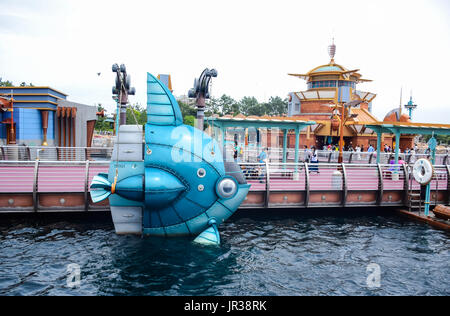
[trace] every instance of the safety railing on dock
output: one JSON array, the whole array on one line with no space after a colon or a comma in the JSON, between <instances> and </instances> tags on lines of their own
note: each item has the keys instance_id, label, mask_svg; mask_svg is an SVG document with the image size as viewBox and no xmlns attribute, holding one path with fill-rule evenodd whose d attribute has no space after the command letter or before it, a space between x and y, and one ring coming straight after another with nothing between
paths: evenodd
<instances>
[{"instance_id":1,"label":"safety railing on dock","mask_svg":"<svg viewBox=\"0 0 450 316\"><path fill-rule=\"evenodd\" d=\"M0 160L13 161L32 161L36 160L47 161L79 161L92 160L107 161L111 159L113 147L59 147L37 146L0 146Z\"/></svg>"},{"instance_id":2,"label":"safety railing on dock","mask_svg":"<svg viewBox=\"0 0 450 316\"><path fill-rule=\"evenodd\" d=\"M343 151L343 162L346 163L369 164L377 164L377 151L369 152ZM241 162L257 162L262 149L250 148L243 148L243 152L238 154L238 160ZM319 162L324 163L338 163L339 151L317 150ZM425 158L430 159L430 154L422 151L418 153L400 153L398 157L408 164L410 164L421 158ZM283 149L276 147L269 147L267 152L270 163L283 161ZM443 151L439 151L441 152L436 154L436 165L443 165L450 164L450 153ZM379 163L384 164L388 164L391 157L396 155L391 152L381 152ZM286 162L294 162L295 158L295 151L292 147L286 150ZM234 146L226 145L226 156L228 160L233 160L234 154ZM303 162L307 160L308 152L303 149L298 152L299 158L299 162Z\"/></svg>"},{"instance_id":3,"label":"safety railing on dock","mask_svg":"<svg viewBox=\"0 0 450 316\"><path fill-rule=\"evenodd\" d=\"M298 207L383 206L407 206L410 191L420 192L421 186L414 179L411 172L411 165L403 164L396 164L318 163L240 163L245 178L251 187L247 198L241 206L243 208ZM36 160L34 161L0 161L0 212L27 212L108 210L107 204L92 204L89 193L89 185L96 174L108 172L109 161L52 161ZM450 204L450 165L434 165L435 175L431 183L432 193L431 204Z\"/></svg>"},{"instance_id":4,"label":"safety railing on dock","mask_svg":"<svg viewBox=\"0 0 450 316\"><path fill-rule=\"evenodd\" d=\"M49 162L41 160L33 161L2 161L0 164L0 211L5 212L29 212L70 211L109 210L108 205L101 204L97 205L93 204L89 195L89 186L94 176L100 173L108 173L109 162L97 161L53 161Z\"/></svg>"},{"instance_id":5,"label":"safety railing on dock","mask_svg":"<svg viewBox=\"0 0 450 316\"><path fill-rule=\"evenodd\" d=\"M400 206L407 205L408 199L408 190L420 190L421 186L414 179L411 172L411 165L403 164L365 164L307 163L240 163L241 167L247 180L251 185L249 196L242 206L250 208L259 207L318 207L341 206ZM431 183L432 191L432 204L445 203L450 203L450 165L435 165L435 176Z\"/></svg>"},{"instance_id":6,"label":"safety railing on dock","mask_svg":"<svg viewBox=\"0 0 450 316\"><path fill-rule=\"evenodd\" d=\"M87 160L106 161L111 159L113 147L59 147L37 146L9 146L0 146L0 160L17 161L33 161L37 159L44 161L80 161ZM377 152L357 152L343 151L343 163L370 164L377 164ZM239 162L256 163L258 159L261 149L247 148L238 157ZM339 154L337 151L317 150L318 158L320 163L337 163ZM283 162L283 148L271 147L268 150L269 163ZM422 153L408 154L400 153L399 158L408 164L414 163L417 159L424 158L430 158L430 154ZM436 165L445 165L450 164L450 153L438 153L436 156ZM381 152L379 164L387 164L394 153L389 153ZM295 152L293 148L288 148L286 156L288 162L294 162L295 158ZM227 160L233 161L233 148L227 145L226 150L227 156ZM304 150L299 150L299 162L304 162L307 158L307 152Z\"/></svg>"}]
</instances>

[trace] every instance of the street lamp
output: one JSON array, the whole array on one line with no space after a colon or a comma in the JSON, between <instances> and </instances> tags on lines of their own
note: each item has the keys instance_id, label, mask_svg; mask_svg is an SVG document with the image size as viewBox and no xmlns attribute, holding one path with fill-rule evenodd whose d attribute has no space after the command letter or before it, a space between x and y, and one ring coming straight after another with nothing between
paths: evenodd
<instances>
[{"instance_id":1,"label":"street lamp","mask_svg":"<svg viewBox=\"0 0 450 316\"><path fill-rule=\"evenodd\" d=\"M344 126L347 119L351 117L355 117L357 115L353 115L349 116L347 115L345 109L357 106L363 102L362 100L355 100L343 104L342 106L341 104L340 126L339 133L340 134L339 149L338 163L342 163L343 161L343 148L344 140L343 136L344 132Z\"/></svg>"}]
</instances>

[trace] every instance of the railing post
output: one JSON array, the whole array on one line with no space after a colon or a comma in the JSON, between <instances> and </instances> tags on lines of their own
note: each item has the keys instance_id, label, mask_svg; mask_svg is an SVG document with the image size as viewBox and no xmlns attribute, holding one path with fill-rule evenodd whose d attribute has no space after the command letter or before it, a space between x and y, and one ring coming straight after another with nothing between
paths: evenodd
<instances>
[{"instance_id":1,"label":"railing post","mask_svg":"<svg viewBox=\"0 0 450 316\"><path fill-rule=\"evenodd\" d=\"M330 151L328 158L328 163L332 162L331 161L332 153L334 152Z\"/></svg>"},{"instance_id":2,"label":"railing post","mask_svg":"<svg viewBox=\"0 0 450 316\"><path fill-rule=\"evenodd\" d=\"M33 204L34 212L37 212L38 210L38 196L37 198L38 190L38 176L39 164L39 160L36 160L35 163L34 168L33 187Z\"/></svg>"},{"instance_id":3,"label":"railing post","mask_svg":"<svg viewBox=\"0 0 450 316\"><path fill-rule=\"evenodd\" d=\"M447 165L448 159L448 155L446 155L445 157L444 155L443 161L443 165Z\"/></svg>"},{"instance_id":4,"label":"railing post","mask_svg":"<svg viewBox=\"0 0 450 316\"><path fill-rule=\"evenodd\" d=\"M88 157L88 148L86 147L84 148L85 160L89 160Z\"/></svg>"},{"instance_id":5,"label":"railing post","mask_svg":"<svg viewBox=\"0 0 450 316\"><path fill-rule=\"evenodd\" d=\"M304 165L305 173L305 207L307 207L309 206L310 192L310 184L309 169L308 165L305 161Z\"/></svg>"},{"instance_id":6,"label":"railing post","mask_svg":"<svg viewBox=\"0 0 450 316\"><path fill-rule=\"evenodd\" d=\"M60 159L60 148L58 147L56 147L57 157L58 162Z\"/></svg>"},{"instance_id":7,"label":"railing post","mask_svg":"<svg viewBox=\"0 0 450 316\"><path fill-rule=\"evenodd\" d=\"M265 208L267 208L269 207L270 195L270 178L269 165L268 160L267 158L265 163L266 173L266 195L265 204Z\"/></svg>"},{"instance_id":8,"label":"railing post","mask_svg":"<svg viewBox=\"0 0 450 316\"><path fill-rule=\"evenodd\" d=\"M343 162L341 165L342 169L342 173L343 187L342 204L343 208L344 207L346 206L347 196L348 189L347 184L347 178L345 165Z\"/></svg>"},{"instance_id":9,"label":"railing post","mask_svg":"<svg viewBox=\"0 0 450 316\"><path fill-rule=\"evenodd\" d=\"M372 151L370 154L368 163L371 164L372 163L373 153Z\"/></svg>"},{"instance_id":10,"label":"railing post","mask_svg":"<svg viewBox=\"0 0 450 316\"><path fill-rule=\"evenodd\" d=\"M31 160L31 151L29 146L27 146L27 150L28 160L32 161Z\"/></svg>"},{"instance_id":11,"label":"railing post","mask_svg":"<svg viewBox=\"0 0 450 316\"><path fill-rule=\"evenodd\" d=\"M381 166L378 162L377 166L378 172L378 190L377 205L381 205L382 200L383 196L384 183L383 182L383 176Z\"/></svg>"},{"instance_id":12,"label":"railing post","mask_svg":"<svg viewBox=\"0 0 450 316\"><path fill-rule=\"evenodd\" d=\"M450 165L446 165L447 173L447 183L448 199L447 204L450 205Z\"/></svg>"},{"instance_id":13,"label":"railing post","mask_svg":"<svg viewBox=\"0 0 450 316\"><path fill-rule=\"evenodd\" d=\"M87 212L89 209L89 173L90 161L88 160L86 160L85 169L85 190L84 194L85 202L85 211Z\"/></svg>"},{"instance_id":14,"label":"railing post","mask_svg":"<svg viewBox=\"0 0 450 316\"><path fill-rule=\"evenodd\" d=\"M5 153L4 146L0 146L2 155L2 160L7 160L6 157Z\"/></svg>"},{"instance_id":15,"label":"railing post","mask_svg":"<svg viewBox=\"0 0 450 316\"><path fill-rule=\"evenodd\" d=\"M350 153L349 162L347 163L352 163L353 153L353 152Z\"/></svg>"},{"instance_id":16,"label":"railing post","mask_svg":"<svg viewBox=\"0 0 450 316\"><path fill-rule=\"evenodd\" d=\"M401 166L403 167L404 175L404 191L405 193L404 198L404 202L406 206L408 202L409 182L409 176L408 165L404 164Z\"/></svg>"}]
</instances>

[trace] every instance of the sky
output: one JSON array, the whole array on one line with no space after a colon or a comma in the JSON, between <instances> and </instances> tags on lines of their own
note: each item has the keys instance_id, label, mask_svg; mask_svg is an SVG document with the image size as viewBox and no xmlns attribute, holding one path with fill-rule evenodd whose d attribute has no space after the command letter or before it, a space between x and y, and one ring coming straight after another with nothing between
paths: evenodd
<instances>
[{"instance_id":1,"label":"sky","mask_svg":"<svg viewBox=\"0 0 450 316\"><path fill-rule=\"evenodd\" d=\"M125 64L137 94L129 98L131 103L146 104L146 73L171 75L175 95L184 95L193 85L194 78L206 67L218 69L218 77L213 79L211 95L218 98L224 93L238 100L245 96L255 96L260 102L267 101L270 96L286 97L289 92L306 90L306 82L287 73L305 73L315 67L329 62L327 48L334 36L337 48L335 62L349 69L359 69L363 77L374 81L358 85L359 90L377 93L372 112L381 120L388 111L399 106L401 88L403 92L403 105L408 101L411 91L418 108L413 114L413 121L450 123L449 75L450 71L450 1L446 0L338 0L281 0L275 1L257 0L204 0L117 1L113 0L0 0L0 77L18 84L24 81L36 85L49 86L68 94L68 100L92 105L100 103L112 112L115 106L110 94L115 79L110 67L114 63Z\"/></svg>"}]
</instances>

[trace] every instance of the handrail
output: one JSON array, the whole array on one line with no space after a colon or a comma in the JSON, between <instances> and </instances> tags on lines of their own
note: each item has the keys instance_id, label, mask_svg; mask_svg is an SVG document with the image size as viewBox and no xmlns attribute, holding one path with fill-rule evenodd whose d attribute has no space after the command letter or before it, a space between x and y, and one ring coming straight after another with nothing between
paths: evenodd
<instances>
[{"instance_id":1,"label":"handrail","mask_svg":"<svg viewBox=\"0 0 450 316\"><path fill-rule=\"evenodd\" d=\"M381 204L383 197L384 183L382 171L381 166L381 164L377 164L378 174L378 194L379 192L377 199L377 205L381 205Z\"/></svg>"},{"instance_id":2,"label":"handrail","mask_svg":"<svg viewBox=\"0 0 450 316\"><path fill-rule=\"evenodd\" d=\"M84 190L85 207L85 211L87 212L89 208L89 173L90 161L88 160L86 160L85 180L84 184L85 192Z\"/></svg>"},{"instance_id":3,"label":"handrail","mask_svg":"<svg viewBox=\"0 0 450 316\"><path fill-rule=\"evenodd\" d=\"M406 204L408 199L409 185L409 176L408 167L407 165L403 165L402 168L403 168L404 176L404 189L405 193L404 198L404 203Z\"/></svg>"},{"instance_id":4,"label":"handrail","mask_svg":"<svg viewBox=\"0 0 450 316\"><path fill-rule=\"evenodd\" d=\"M33 200L34 212L37 212L38 210L38 202L37 198L38 184L38 180L39 164L39 160L37 160L36 159L34 168L33 187Z\"/></svg>"},{"instance_id":5,"label":"handrail","mask_svg":"<svg viewBox=\"0 0 450 316\"><path fill-rule=\"evenodd\" d=\"M270 180L269 163L267 158L266 160L265 165L266 175L265 173L266 183L266 192L265 207L268 208L270 200Z\"/></svg>"},{"instance_id":6,"label":"handrail","mask_svg":"<svg viewBox=\"0 0 450 316\"><path fill-rule=\"evenodd\" d=\"M347 177L345 165L344 163L341 164L342 168L342 174L343 188L342 205L344 207L345 207L347 198Z\"/></svg>"},{"instance_id":7,"label":"handrail","mask_svg":"<svg viewBox=\"0 0 450 316\"><path fill-rule=\"evenodd\" d=\"M449 203L446 203L450 205L450 165L445 166L447 167L447 184L448 198L448 202Z\"/></svg>"},{"instance_id":8,"label":"handrail","mask_svg":"<svg viewBox=\"0 0 450 316\"><path fill-rule=\"evenodd\" d=\"M309 170L308 163L305 162L304 164L305 170L305 188L306 192L305 201L305 206L307 207L309 206L310 194L310 183Z\"/></svg>"}]
</instances>

